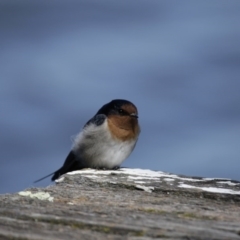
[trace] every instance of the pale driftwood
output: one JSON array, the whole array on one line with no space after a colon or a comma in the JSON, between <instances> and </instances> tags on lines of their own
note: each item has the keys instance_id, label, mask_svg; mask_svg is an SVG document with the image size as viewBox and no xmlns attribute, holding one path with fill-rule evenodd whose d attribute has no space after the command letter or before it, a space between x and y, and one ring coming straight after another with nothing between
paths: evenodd
<instances>
[{"instance_id":1,"label":"pale driftwood","mask_svg":"<svg viewBox=\"0 0 240 240\"><path fill-rule=\"evenodd\" d=\"M144 170L129 169L112 171L99 171L87 169L73 175L67 174L55 185L44 188L31 188L19 193L13 194L0 195L0 239L25 239L42 239L47 240L62 239L159 239L240 239L240 183L236 181L217 179L188 178L183 176L179 176Z\"/></svg>"}]
</instances>

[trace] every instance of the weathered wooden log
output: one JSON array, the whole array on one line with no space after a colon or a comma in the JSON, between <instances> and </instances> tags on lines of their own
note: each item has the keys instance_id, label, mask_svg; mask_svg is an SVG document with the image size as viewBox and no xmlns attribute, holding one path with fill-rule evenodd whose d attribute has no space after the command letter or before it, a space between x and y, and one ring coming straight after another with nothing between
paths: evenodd
<instances>
[{"instance_id":1,"label":"weathered wooden log","mask_svg":"<svg viewBox=\"0 0 240 240\"><path fill-rule=\"evenodd\" d=\"M123 169L111 171L87 169L66 174L58 180L57 184L44 188L31 188L15 194L0 195L0 239L19 239L50 240L59 239L162 239L240 239L240 182L226 179L194 178L147 170L135 169Z\"/></svg>"}]
</instances>

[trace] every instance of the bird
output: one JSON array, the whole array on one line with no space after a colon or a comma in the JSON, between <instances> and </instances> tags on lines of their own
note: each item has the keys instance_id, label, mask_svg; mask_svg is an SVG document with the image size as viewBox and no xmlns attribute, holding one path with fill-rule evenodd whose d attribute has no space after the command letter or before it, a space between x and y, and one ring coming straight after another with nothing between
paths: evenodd
<instances>
[{"instance_id":1,"label":"bird","mask_svg":"<svg viewBox=\"0 0 240 240\"><path fill-rule=\"evenodd\" d=\"M130 101L121 99L115 99L102 106L92 118L85 124L83 128L75 138L71 149L62 166L56 171L46 176L35 181L34 183L38 182L48 177L52 176L51 180L54 181L65 173L86 168L113 170L119 169L121 164L131 153L135 147L141 130L138 121L138 111L136 106Z\"/></svg>"}]
</instances>

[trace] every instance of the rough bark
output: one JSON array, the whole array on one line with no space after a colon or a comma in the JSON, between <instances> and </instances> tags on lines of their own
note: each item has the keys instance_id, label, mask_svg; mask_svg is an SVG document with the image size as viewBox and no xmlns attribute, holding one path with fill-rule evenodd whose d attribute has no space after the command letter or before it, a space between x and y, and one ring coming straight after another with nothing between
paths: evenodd
<instances>
[{"instance_id":1,"label":"rough bark","mask_svg":"<svg viewBox=\"0 0 240 240\"><path fill-rule=\"evenodd\" d=\"M165 239L240 239L240 182L222 179L191 178L146 170L134 169L122 169L114 171L94 170L87 169L82 171L74 172L76 174L67 174L54 185L44 188L33 188L14 194L0 195L0 239L17 239L21 240L30 239L65 239Z\"/></svg>"}]
</instances>

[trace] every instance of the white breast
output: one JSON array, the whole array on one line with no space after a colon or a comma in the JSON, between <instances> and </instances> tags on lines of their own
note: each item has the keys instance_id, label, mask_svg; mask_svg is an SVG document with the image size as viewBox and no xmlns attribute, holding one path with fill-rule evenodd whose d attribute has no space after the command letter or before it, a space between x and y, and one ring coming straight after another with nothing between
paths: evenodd
<instances>
[{"instance_id":1,"label":"white breast","mask_svg":"<svg viewBox=\"0 0 240 240\"><path fill-rule=\"evenodd\" d=\"M108 129L107 122L106 120L102 125L98 126L91 124L83 129L83 131L78 134L74 141L73 148L72 148L74 152L78 157L84 167L97 168L108 168L110 169L121 165L121 164L130 154L134 148L136 143L137 139L128 141L121 141L112 137Z\"/></svg>"}]
</instances>

